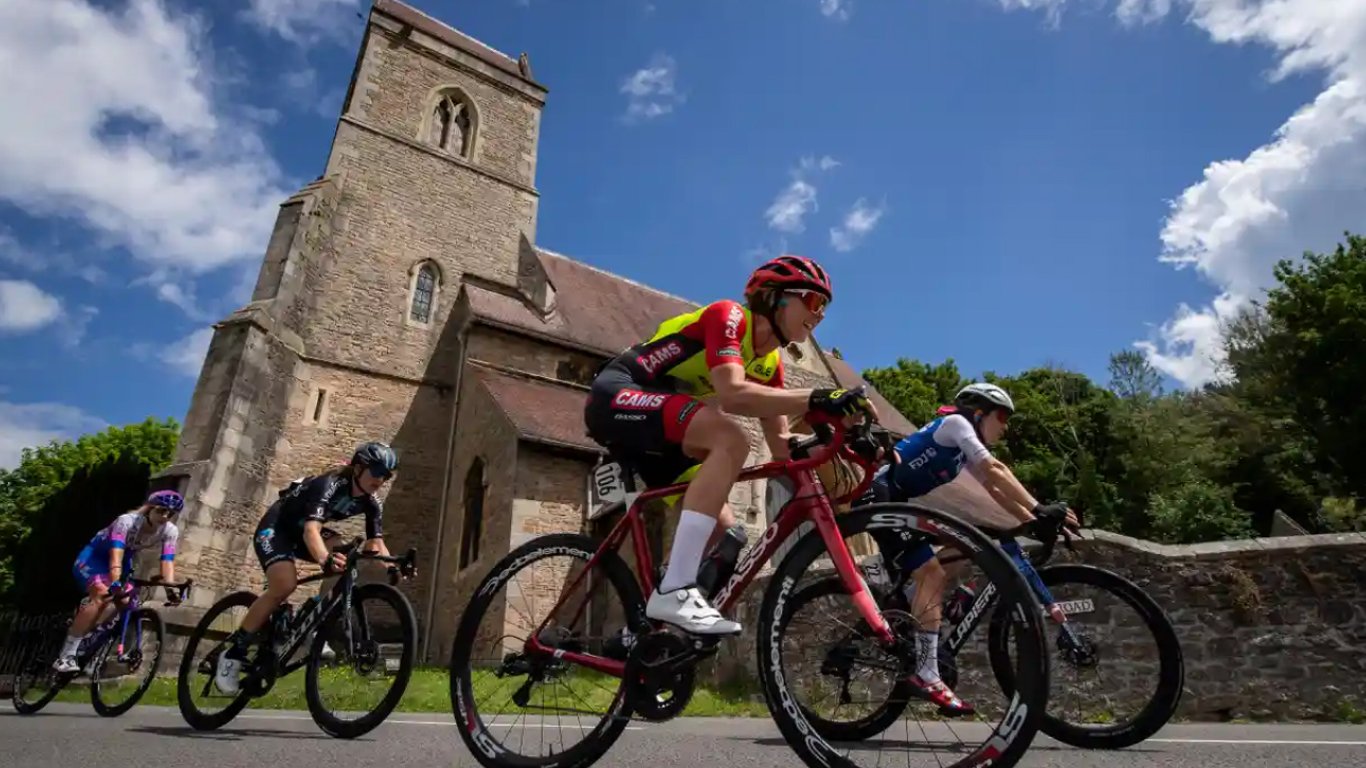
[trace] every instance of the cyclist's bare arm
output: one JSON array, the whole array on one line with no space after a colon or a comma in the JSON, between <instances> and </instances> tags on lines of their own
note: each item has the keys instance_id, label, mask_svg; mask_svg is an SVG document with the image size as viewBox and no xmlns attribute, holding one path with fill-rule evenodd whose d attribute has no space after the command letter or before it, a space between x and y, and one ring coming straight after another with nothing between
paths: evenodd
<instances>
[{"instance_id":1,"label":"cyclist's bare arm","mask_svg":"<svg viewBox=\"0 0 1366 768\"><path fill-rule=\"evenodd\" d=\"M807 412L812 389L782 389L745 379L745 368L737 362L720 364L710 368L709 377L722 410L735 415L760 418L786 416L800 416Z\"/></svg>"},{"instance_id":2,"label":"cyclist's bare arm","mask_svg":"<svg viewBox=\"0 0 1366 768\"><path fill-rule=\"evenodd\" d=\"M782 461L790 458L788 451L788 438L793 436L789 429L789 424L786 416L775 416L773 417L764 417L760 419L767 445L774 460Z\"/></svg>"},{"instance_id":3,"label":"cyclist's bare arm","mask_svg":"<svg viewBox=\"0 0 1366 768\"><path fill-rule=\"evenodd\" d=\"M1032 511L1038 504L1037 500L1023 487L1004 463L994 457L988 458L971 466L970 470L996 502L1013 516L1026 522L1034 518Z\"/></svg>"},{"instance_id":4,"label":"cyclist's bare arm","mask_svg":"<svg viewBox=\"0 0 1366 768\"><path fill-rule=\"evenodd\" d=\"M321 563L329 556L329 552L322 538L321 532L322 522L318 520L310 519L305 522L303 530L303 542L314 562Z\"/></svg>"}]
</instances>

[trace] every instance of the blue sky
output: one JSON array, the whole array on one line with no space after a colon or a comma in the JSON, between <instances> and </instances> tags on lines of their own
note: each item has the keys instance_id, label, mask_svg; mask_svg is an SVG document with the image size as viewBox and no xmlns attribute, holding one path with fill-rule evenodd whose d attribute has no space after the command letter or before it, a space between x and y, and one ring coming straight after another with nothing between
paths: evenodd
<instances>
[{"instance_id":1,"label":"blue sky","mask_svg":"<svg viewBox=\"0 0 1366 768\"><path fill-rule=\"evenodd\" d=\"M1366 206L1366 4L1341 0L606 0L593 4L555 0L414 0L416 7L511 55L528 51L537 79L549 87L536 181L542 195L536 241L546 247L697 301L734 296L757 259L784 250L817 257L835 274L838 296L817 336L860 368L892 364L899 355L935 362L953 356L968 375L1058 362L1103 381L1109 354L1137 346L1179 387L1219 376L1218 324L1266 288L1275 259L1333 247L1345 229L1359 231ZM37 5L0 1L0 271L0 466L12 466L22 446L150 416L183 418L212 324L246 300L279 202L322 168L368 4L359 0L277 0L210 4L195 13L157 0L57 0Z\"/></svg>"}]
</instances>

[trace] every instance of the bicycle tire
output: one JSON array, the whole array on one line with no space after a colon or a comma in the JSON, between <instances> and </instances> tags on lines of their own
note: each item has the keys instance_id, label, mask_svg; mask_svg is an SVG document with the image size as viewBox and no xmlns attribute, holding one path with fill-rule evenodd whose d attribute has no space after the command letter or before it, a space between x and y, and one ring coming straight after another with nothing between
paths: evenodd
<instances>
[{"instance_id":1,"label":"bicycle tire","mask_svg":"<svg viewBox=\"0 0 1366 768\"><path fill-rule=\"evenodd\" d=\"M993 768L1011 768L1022 758L1039 730L1048 695L1048 665L1041 608L1022 575L997 543L973 526L954 517L911 503L888 502L865 505L835 518L845 539L874 527L917 527L933 534L946 534L974 553L975 561L999 592L998 607L1017 606L1009 612L1033 640L1020 644L1018 660L1025 677L1010 693L1012 701L1000 723L980 747L945 768L966 768L989 765ZM767 706L786 742L809 768L843 768L856 765L836 752L804 717L789 694L779 658L781 635L776 629L798 580L812 562L827 550L818 530L811 530L795 544L773 574L763 597L757 630L758 663Z\"/></svg>"},{"instance_id":2,"label":"bicycle tire","mask_svg":"<svg viewBox=\"0 0 1366 768\"><path fill-rule=\"evenodd\" d=\"M389 584L367 583L355 587L352 596L352 606L359 604L371 595L383 595L383 600L394 606L398 615L404 640L404 646L400 660L400 668L389 691L376 708L366 715L353 721L339 719L322 702L318 685L322 649L326 639L321 629L343 609L340 602L334 603L331 611L319 623L312 640L305 676L305 696L309 710L316 724L326 733L336 738L351 739L369 732L382 723L397 705L406 691L415 662L416 644L416 620L411 604L401 592Z\"/></svg>"},{"instance_id":3,"label":"bicycle tire","mask_svg":"<svg viewBox=\"0 0 1366 768\"><path fill-rule=\"evenodd\" d=\"M27 653L12 681L11 702L17 712L23 716L37 713L53 700L73 677L74 673L64 674L58 673L51 669L51 663L55 656L47 657L43 655L46 650L45 643L39 642ZM54 679L56 683L41 697L32 703L21 698L25 687L21 684L26 674L23 670L32 668ZM63 628L69 628L71 622L67 622Z\"/></svg>"},{"instance_id":4,"label":"bicycle tire","mask_svg":"<svg viewBox=\"0 0 1366 768\"><path fill-rule=\"evenodd\" d=\"M582 768L601 758L621 735L631 718L632 711L628 689L623 680L608 712L579 745L538 760L512 754L489 738L483 722L473 705L472 666L468 657L474 647L480 622L498 590L517 570L545 557L567 554L588 561L598 554L598 563L623 601L624 615L634 633L647 629L644 614L645 605L634 575L615 550L598 552L602 541L588 535L571 533L559 533L540 536L517 547L497 562L480 582L464 612L453 641L449 667L450 702L460 735L470 753L486 768L538 768L549 765Z\"/></svg>"},{"instance_id":5,"label":"bicycle tire","mask_svg":"<svg viewBox=\"0 0 1366 768\"><path fill-rule=\"evenodd\" d=\"M1154 695L1130 722L1102 725L1074 725L1046 711L1041 728L1045 734L1068 745L1084 749L1115 750L1135 745L1149 738L1167 724L1177 709L1184 691L1184 659L1178 636L1166 613L1156 601L1134 582L1109 570L1086 564L1057 564L1036 569L1045 585L1050 587L1068 583L1085 584L1109 592L1135 609L1156 640L1159 652L1158 686ZM993 618L990 630L991 664L1002 687L1011 684L1009 672L1000 666L1007 629Z\"/></svg>"},{"instance_id":6,"label":"bicycle tire","mask_svg":"<svg viewBox=\"0 0 1366 768\"><path fill-rule=\"evenodd\" d=\"M189 687L195 650L214 620L220 614L235 606L249 607L258 595L248 591L238 591L225 596L209 608L196 626L186 644L179 668L177 680L177 702L182 716L191 727L203 731L214 730L221 727L235 718L250 702L250 695L245 688L240 689L237 696L222 712L215 714L204 714L195 707Z\"/></svg>"},{"instance_id":7,"label":"bicycle tire","mask_svg":"<svg viewBox=\"0 0 1366 768\"><path fill-rule=\"evenodd\" d=\"M130 626L144 618L149 618L157 641L156 656L152 661L150 673L126 702L116 705L110 705L103 700L100 675L112 649L116 647L114 635L109 636L103 646L97 652L91 672L91 702L95 712L104 717L117 717L127 712L143 697L155 678L161 662L164 637L164 625L159 613L149 608L140 608L128 616Z\"/></svg>"}]
</instances>

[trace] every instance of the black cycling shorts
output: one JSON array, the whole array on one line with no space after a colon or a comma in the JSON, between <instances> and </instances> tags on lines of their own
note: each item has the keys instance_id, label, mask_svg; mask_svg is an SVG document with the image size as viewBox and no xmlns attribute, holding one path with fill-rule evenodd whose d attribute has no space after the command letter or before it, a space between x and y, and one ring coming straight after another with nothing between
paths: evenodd
<instances>
[{"instance_id":1,"label":"black cycling shorts","mask_svg":"<svg viewBox=\"0 0 1366 768\"><path fill-rule=\"evenodd\" d=\"M311 558L303 544L301 537L294 532L281 529L276 527L282 500L273 504L258 524L253 539L253 548L263 570L278 562L295 560L301 558L312 562Z\"/></svg>"},{"instance_id":2,"label":"black cycling shorts","mask_svg":"<svg viewBox=\"0 0 1366 768\"><path fill-rule=\"evenodd\" d=\"M681 475L701 462L683 453L682 444L688 424L705 405L698 398L657 387L640 387L624 368L609 364L594 379L584 413L588 435L616 456L631 462L648 487L662 487L678 482Z\"/></svg>"}]
</instances>

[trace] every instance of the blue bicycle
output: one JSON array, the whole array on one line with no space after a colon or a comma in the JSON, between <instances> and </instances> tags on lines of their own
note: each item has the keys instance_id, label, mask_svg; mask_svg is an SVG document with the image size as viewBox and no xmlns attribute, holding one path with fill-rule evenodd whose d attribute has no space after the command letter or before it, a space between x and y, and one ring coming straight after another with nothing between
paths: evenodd
<instances>
[{"instance_id":1,"label":"blue bicycle","mask_svg":"<svg viewBox=\"0 0 1366 768\"><path fill-rule=\"evenodd\" d=\"M23 661L14 681L12 703L20 714L35 714L53 700L75 678L84 675L90 677L91 705L100 716L115 717L128 711L142 698L154 679L161 663L165 627L158 612L142 604L139 598L139 588L161 587L165 590L170 604L181 604L189 593L192 579L176 585L156 580L128 579L126 583L133 589L121 590L112 600L114 615L97 625L83 640L77 653L78 672L60 672L53 668L71 619L50 625Z\"/></svg>"}]
</instances>

